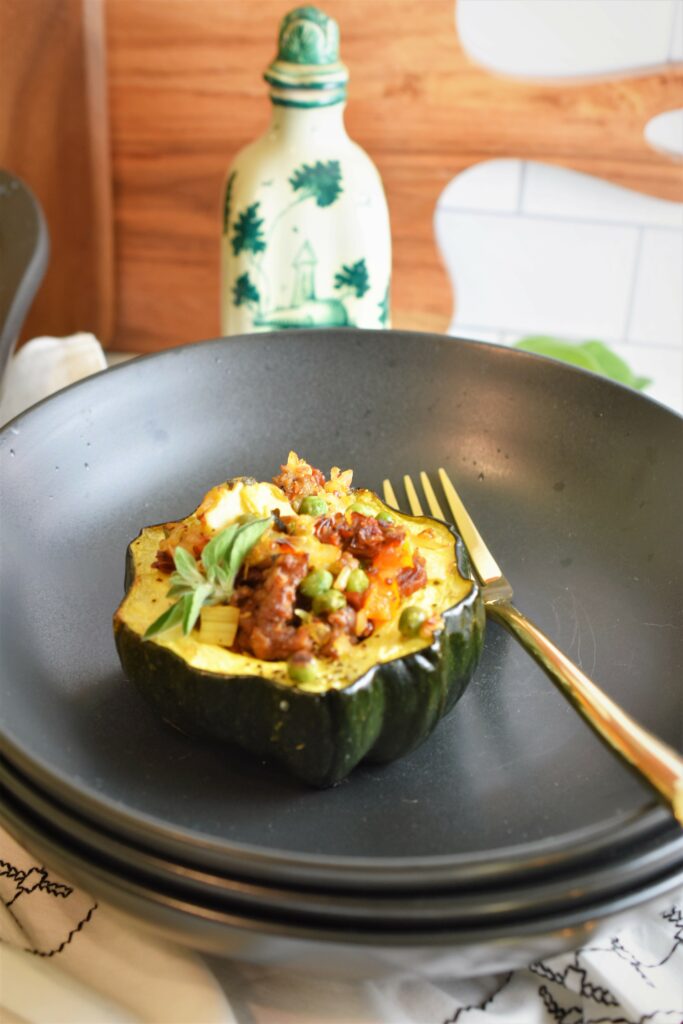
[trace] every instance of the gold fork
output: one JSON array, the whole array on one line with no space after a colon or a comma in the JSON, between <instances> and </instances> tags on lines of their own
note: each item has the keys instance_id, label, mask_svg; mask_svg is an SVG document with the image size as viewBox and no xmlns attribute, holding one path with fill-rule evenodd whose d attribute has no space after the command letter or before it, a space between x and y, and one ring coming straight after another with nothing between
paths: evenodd
<instances>
[{"instance_id":1,"label":"gold fork","mask_svg":"<svg viewBox=\"0 0 683 1024\"><path fill-rule=\"evenodd\" d=\"M468 552L475 576L481 587L487 615L508 630L534 659L604 741L648 782L669 807L679 823L683 825L683 757L641 726L613 701L552 643L550 639L512 604L513 589L485 544L445 471L440 468L439 478L455 524ZM447 520L427 475L423 470L420 477L429 510L436 519ZM410 512L416 516L425 514L410 476L403 476ZM383 486L386 503L398 510L399 504L390 481L385 479Z\"/></svg>"}]
</instances>

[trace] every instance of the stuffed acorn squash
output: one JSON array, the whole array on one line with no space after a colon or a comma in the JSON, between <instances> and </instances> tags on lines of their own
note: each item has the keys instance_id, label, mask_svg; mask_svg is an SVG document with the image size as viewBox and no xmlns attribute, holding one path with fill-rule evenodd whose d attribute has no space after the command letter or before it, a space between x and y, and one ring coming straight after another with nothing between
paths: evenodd
<instances>
[{"instance_id":1,"label":"stuffed acorn squash","mask_svg":"<svg viewBox=\"0 0 683 1024\"><path fill-rule=\"evenodd\" d=\"M351 472L332 469L329 480L293 453L272 484L241 477L212 488L196 511L184 521L145 528L128 549L126 596L114 616L115 640L124 671L169 722L188 733L214 736L278 761L299 778L323 787L342 780L364 757L379 762L396 759L420 744L460 697L478 661L483 638L484 614L480 592L468 574L462 544L448 525L426 517L410 517L389 508L372 492L351 489Z\"/></svg>"}]
</instances>

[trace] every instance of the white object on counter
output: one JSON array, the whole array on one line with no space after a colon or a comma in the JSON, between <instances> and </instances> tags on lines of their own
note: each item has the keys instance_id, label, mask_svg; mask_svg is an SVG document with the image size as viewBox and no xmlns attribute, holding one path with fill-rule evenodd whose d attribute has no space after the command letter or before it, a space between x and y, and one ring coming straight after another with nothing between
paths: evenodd
<instances>
[{"instance_id":1,"label":"white object on counter","mask_svg":"<svg viewBox=\"0 0 683 1024\"><path fill-rule=\"evenodd\" d=\"M89 333L78 333L71 336L62 338L43 336L29 341L14 354L7 367L0 390L0 425L5 424L27 408L53 393L85 377L105 369L107 364L103 349L95 336Z\"/></svg>"},{"instance_id":2,"label":"white object on counter","mask_svg":"<svg viewBox=\"0 0 683 1024\"><path fill-rule=\"evenodd\" d=\"M152 1024L235 1024L235 1018L214 975L198 955L131 926L125 918L53 872L24 849L9 833L0 828L0 1022L12 1014L24 1024L132 1024L137 1021Z\"/></svg>"}]
</instances>

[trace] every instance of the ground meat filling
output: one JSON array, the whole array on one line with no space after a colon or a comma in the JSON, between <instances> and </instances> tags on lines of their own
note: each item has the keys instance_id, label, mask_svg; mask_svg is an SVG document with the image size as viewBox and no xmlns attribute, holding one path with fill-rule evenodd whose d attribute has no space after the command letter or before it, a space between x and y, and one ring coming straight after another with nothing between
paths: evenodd
<instances>
[{"instance_id":1,"label":"ground meat filling","mask_svg":"<svg viewBox=\"0 0 683 1024\"><path fill-rule=\"evenodd\" d=\"M364 604L364 594L346 594L346 607L328 613L314 628L310 628L295 615L298 587L308 572L308 555L289 550L272 556L268 563L250 567L246 576L240 580L232 601L240 608L240 621L236 645L239 650L264 660L286 660L294 655L315 653L325 658L338 658L338 642L343 637L353 644L373 632L372 623L368 623L358 636L356 629L357 613ZM372 561L383 550L401 544L405 537L405 529L354 511L348 519L344 512L322 517L315 523L314 532L320 542L340 547L339 564L358 564L357 559ZM399 569L395 580L399 593L407 597L427 584L424 560L416 553L412 565Z\"/></svg>"},{"instance_id":2,"label":"ground meat filling","mask_svg":"<svg viewBox=\"0 0 683 1024\"><path fill-rule=\"evenodd\" d=\"M307 496L320 494L325 484L325 477L320 470L306 464L293 467L286 465L281 466L281 473L273 478L273 483L284 492L288 500L292 503Z\"/></svg>"},{"instance_id":3,"label":"ground meat filling","mask_svg":"<svg viewBox=\"0 0 683 1024\"><path fill-rule=\"evenodd\" d=\"M240 609L240 619L237 640L238 647L263 660L285 660L294 653L311 649L312 641L309 632L297 622L294 612L298 587L308 571L308 556L304 554L286 553L276 557L268 568L253 567L246 581L234 592L233 601Z\"/></svg>"},{"instance_id":4,"label":"ground meat filling","mask_svg":"<svg viewBox=\"0 0 683 1024\"><path fill-rule=\"evenodd\" d=\"M387 611L398 594L405 599L428 584L424 559L416 551L409 566L399 560L407 531L394 523L355 511L328 512L314 518L311 529L317 542L338 548L338 559L326 562L330 569L323 573L343 580L338 591L331 588L327 607L317 592L299 588L309 572L309 553L302 551L299 515L283 515L277 507L271 510L272 530L264 535L239 571L229 604L239 609L239 626L231 649L266 661L284 661L304 665L314 656L337 660L350 644L356 644L371 635L379 623L387 620ZM273 480L296 510L304 498L317 495L329 501L325 478L320 471L293 456ZM174 549L180 544L199 560L208 538L201 523L196 520L170 526L157 552L153 567L168 575L174 571ZM366 575L364 587L345 588L351 573ZM332 481L347 489L351 484L335 469ZM343 594L342 608L337 606Z\"/></svg>"},{"instance_id":5,"label":"ground meat filling","mask_svg":"<svg viewBox=\"0 0 683 1024\"><path fill-rule=\"evenodd\" d=\"M405 530L390 523L382 522L373 517L354 512L348 521L343 512L320 518L315 525L315 534L322 543L334 544L343 548L355 557L363 559L373 559L385 547L401 543L405 537Z\"/></svg>"},{"instance_id":6,"label":"ground meat filling","mask_svg":"<svg viewBox=\"0 0 683 1024\"><path fill-rule=\"evenodd\" d=\"M329 637L320 652L322 656L334 659L339 656L335 643L342 637L346 636L356 641L355 633L356 613L349 605L329 614L327 620L330 631Z\"/></svg>"}]
</instances>

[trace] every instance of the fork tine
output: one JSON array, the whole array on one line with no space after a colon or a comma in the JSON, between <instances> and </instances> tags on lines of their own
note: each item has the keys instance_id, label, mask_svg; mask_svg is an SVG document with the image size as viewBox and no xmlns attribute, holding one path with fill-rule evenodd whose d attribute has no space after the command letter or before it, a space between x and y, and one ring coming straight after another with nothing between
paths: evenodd
<instances>
[{"instance_id":1,"label":"fork tine","mask_svg":"<svg viewBox=\"0 0 683 1024\"><path fill-rule=\"evenodd\" d=\"M385 479L383 482L383 491L385 503L398 511L399 509L399 504L391 483L389 479Z\"/></svg>"},{"instance_id":2,"label":"fork tine","mask_svg":"<svg viewBox=\"0 0 683 1024\"><path fill-rule=\"evenodd\" d=\"M438 519L445 520L446 517L433 489L427 473L421 470L420 479L431 514Z\"/></svg>"},{"instance_id":3,"label":"fork tine","mask_svg":"<svg viewBox=\"0 0 683 1024\"><path fill-rule=\"evenodd\" d=\"M411 479L409 475L404 475L403 480L408 500L412 515L417 516L423 516L424 514L422 507Z\"/></svg>"},{"instance_id":4,"label":"fork tine","mask_svg":"<svg viewBox=\"0 0 683 1024\"><path fill-rule=\"evenodd\" d=\"M444 469L439 468L439 477L457 529L461 536L470 555L471 561L480 580L483 584L488 584L494 581L504 579L502 571L488 549Z\"/></svg>"}]
</instances>

